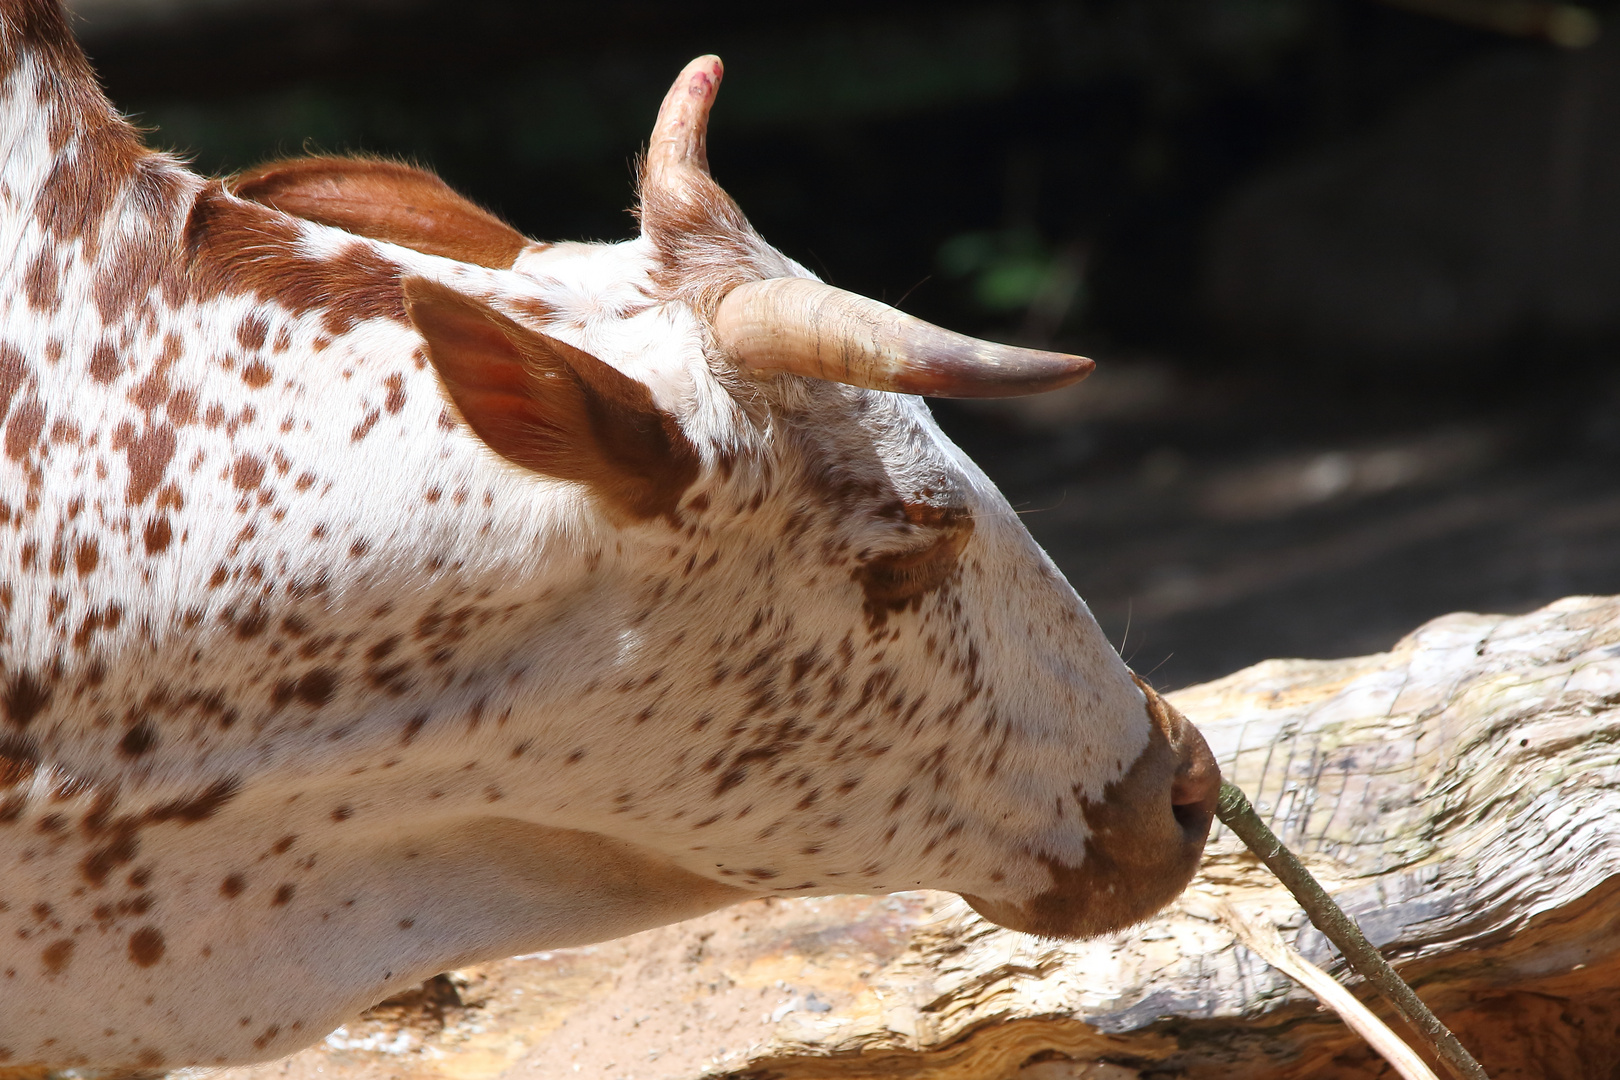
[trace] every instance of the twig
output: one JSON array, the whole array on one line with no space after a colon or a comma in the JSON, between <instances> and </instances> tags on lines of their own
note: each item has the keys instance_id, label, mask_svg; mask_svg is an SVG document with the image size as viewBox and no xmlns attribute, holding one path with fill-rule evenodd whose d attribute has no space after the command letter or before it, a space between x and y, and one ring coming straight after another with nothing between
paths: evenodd
<instances>
[{"instance_id":1,"label":"twig","mask_svg":"<svg viewBox=\"0 0 1620 1080\"><path fill-rule=\"evenodd\" d=\"M1457 1080L1489 1080L1485 1071L1366 939L1355 922L1341 910L1298 860L1256 814L1241 790L1229 782L1222 782L1217 805L1217 817L1259 857L1293 894L1315 926L1338 948L1352 969L1362 976L1413 1028Z\"/></svg>"},{"instance_id":2,"label":"twig","mask_svg":"<svg viewBox=\"0 0 1620 1080\"><path fill-rule=\"evenodd\" d=\"M1213 905L1217 913L1241 942L1273 967L1294 979L1340 1016L1346 1025L1363 1037L1405 1080L1439 1080L1416 1052L1345 988L1286 944L1274 926L1255 924L1223 900L1216 900Z\"/></svg>"}]
</instances>

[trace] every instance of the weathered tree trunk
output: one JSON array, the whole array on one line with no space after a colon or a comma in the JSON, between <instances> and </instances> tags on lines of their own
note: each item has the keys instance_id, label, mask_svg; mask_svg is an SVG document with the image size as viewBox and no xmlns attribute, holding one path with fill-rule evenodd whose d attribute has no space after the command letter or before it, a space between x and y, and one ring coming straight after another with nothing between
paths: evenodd
<instances>
[{"instance_id":1,"label":"weathered tree trunk","mask_svg":"<svg viewBox=\"0 0 1620 1080\"><path fill-rule=\"evenodd\" d=\"M1224 897L1253 919L1270 919L1308 958L1337 971L1337 956L1260 864L1221 829L1195 885L1167 912L1130 932L1083 944L1042 941L992 927L941 894L756 903L602 946L538 954L455 973L338 1031L321 1046L270 1066L228 1072L231 1079L416 1077L677 1080L734 1073L762 1077L927 1077L931 1080L1122 1080L1135 1076L1357 1079L1388 1073L1337 1019L1240 945L1212 915L1211 898ZM1386 654L1339 661L1273 660L1172 697L1201 727L1225 769L1496 1079L1620 1077L1620 599L1571 598L1524 617L1453 615L1429 623Z\"/></svg>"}]
</instances>

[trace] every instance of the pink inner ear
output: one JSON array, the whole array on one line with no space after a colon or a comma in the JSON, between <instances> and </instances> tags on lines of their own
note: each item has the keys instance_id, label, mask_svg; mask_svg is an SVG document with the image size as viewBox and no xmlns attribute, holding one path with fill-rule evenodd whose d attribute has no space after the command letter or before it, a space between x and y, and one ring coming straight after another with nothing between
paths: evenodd
<instances>
[{"instance_id":1,"label":"pink inner ear","mask_svg":"<svg viewBox=\"0 0 1620 1080\"><path fill-rule=\"evenodd\" d=\"M427 339L437 368L446 382L453 382L463 392L488 396L498 394L526 397L531 376L525 364L525 357L508 335L486 317L483 311L458 303L431 300L408 301L408 313Z\"/></svg>"},{"instance_id":2,"label":"pink inner ear","mask_svg":"<svg viewBox=\"0 0 1620 1080\"><path fill-rule=\"evenodd\" d=\"M534 470L571 479L576 478L554 452L559 417L583 417L584 409L577 383L540 389L544 366L528 338L541 339L478 301L421 278L405 282L406 310L427 341L430 356L450 396L466 422L490 448L515 463Z\"/></svg>"},{"instance_id":3,"label":"pink inner ear","mask_svg":"<svg viewBox=\"0 0 1620 1080\"><path fill-rule=\"evenodd\" d=\"M524 327L480 301L424 278L407 278L403 284L407 312L427 343L430 358L462 417L490 449L518 465L555 478L585 482L618 515L637 520L673 515L682 494L699 474L699 455L673 418L656 407L646 387L585 352Z\"/></svg>"}]
</instances>

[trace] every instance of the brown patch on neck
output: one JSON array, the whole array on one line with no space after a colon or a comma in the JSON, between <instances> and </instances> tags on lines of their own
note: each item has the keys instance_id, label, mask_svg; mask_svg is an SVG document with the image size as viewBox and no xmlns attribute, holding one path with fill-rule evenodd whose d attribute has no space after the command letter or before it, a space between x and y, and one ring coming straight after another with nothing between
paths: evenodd
<instances>
[{"instance_id":1,"label":"brown patch on neck","mask_svg":"<svg viewBox=\"0 0 1620 1080\"><path fill-rule=\"evenodd\" d=\"M935 536L920 548L874 556L857 565L851 574L865 595L864 608L870 628L875 629L883 625L890 614L920 607L923 598L941 589L958 574L960 553L975 528L970 512L962 508L933 506L926 504L901 504L900 512L908 524L933 531Z\"/></svg>"},{"instance_id":2,"label":"brown patch on neck","mask_svg":"<svg viewBox=\"0 0 1620 1080\"><path fill-rule=\"evenodd\" d=\"M310 221L435 255L498 269L509 268L529 242L513 228L458 193L431 172L392 161L363 158L313 157L272 162L250 169L228 182L234 194Z\"/></svg>"},{"instance_id":3,"label":"brown patch on neck","mask_svg":"<svg viewBox=\"0 0 1620 1080\"><path fill-rule=\"evenodd\" d=\"M298 249L302 228L296 219L263 205L233 197L215 180L198 194L185 225L186 274L174 284L195 299L247 292L299 315L320 312L325 330L336 336L347 332L363 320L378 318L407 323L398 268L359 238L327 258L310 258ZM186 296L170 297L177 303Z\"/></svg>"}]
</instances>

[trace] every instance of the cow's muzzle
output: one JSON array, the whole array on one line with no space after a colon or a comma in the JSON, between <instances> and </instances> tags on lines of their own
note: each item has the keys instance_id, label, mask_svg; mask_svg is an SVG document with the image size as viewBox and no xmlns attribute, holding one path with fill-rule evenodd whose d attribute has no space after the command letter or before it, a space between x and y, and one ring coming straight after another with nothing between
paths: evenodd
<instances>
[{"instance_id":1,"label":"cow's muzzle","mask_svg":"<svg viewBox=\"0 0 1620 1080\"><path fill-rule=\"evenodd\" d=\"M1150 743L1128 771L1106 788L1102 799L1081 804L1091 832L1083 861L1074 866L1043 856L1053 880L1051 888L1030 900L1011 902L964 896L982 916L1008 928L1041 935L1068 938L1088 937L1121 929L1149 917L1177 896L1196 871L1213 818L1220 781L1219 769L1202 736L1190 722L1139 678L1150 723Z\"/></svg>"}]
</instances>

